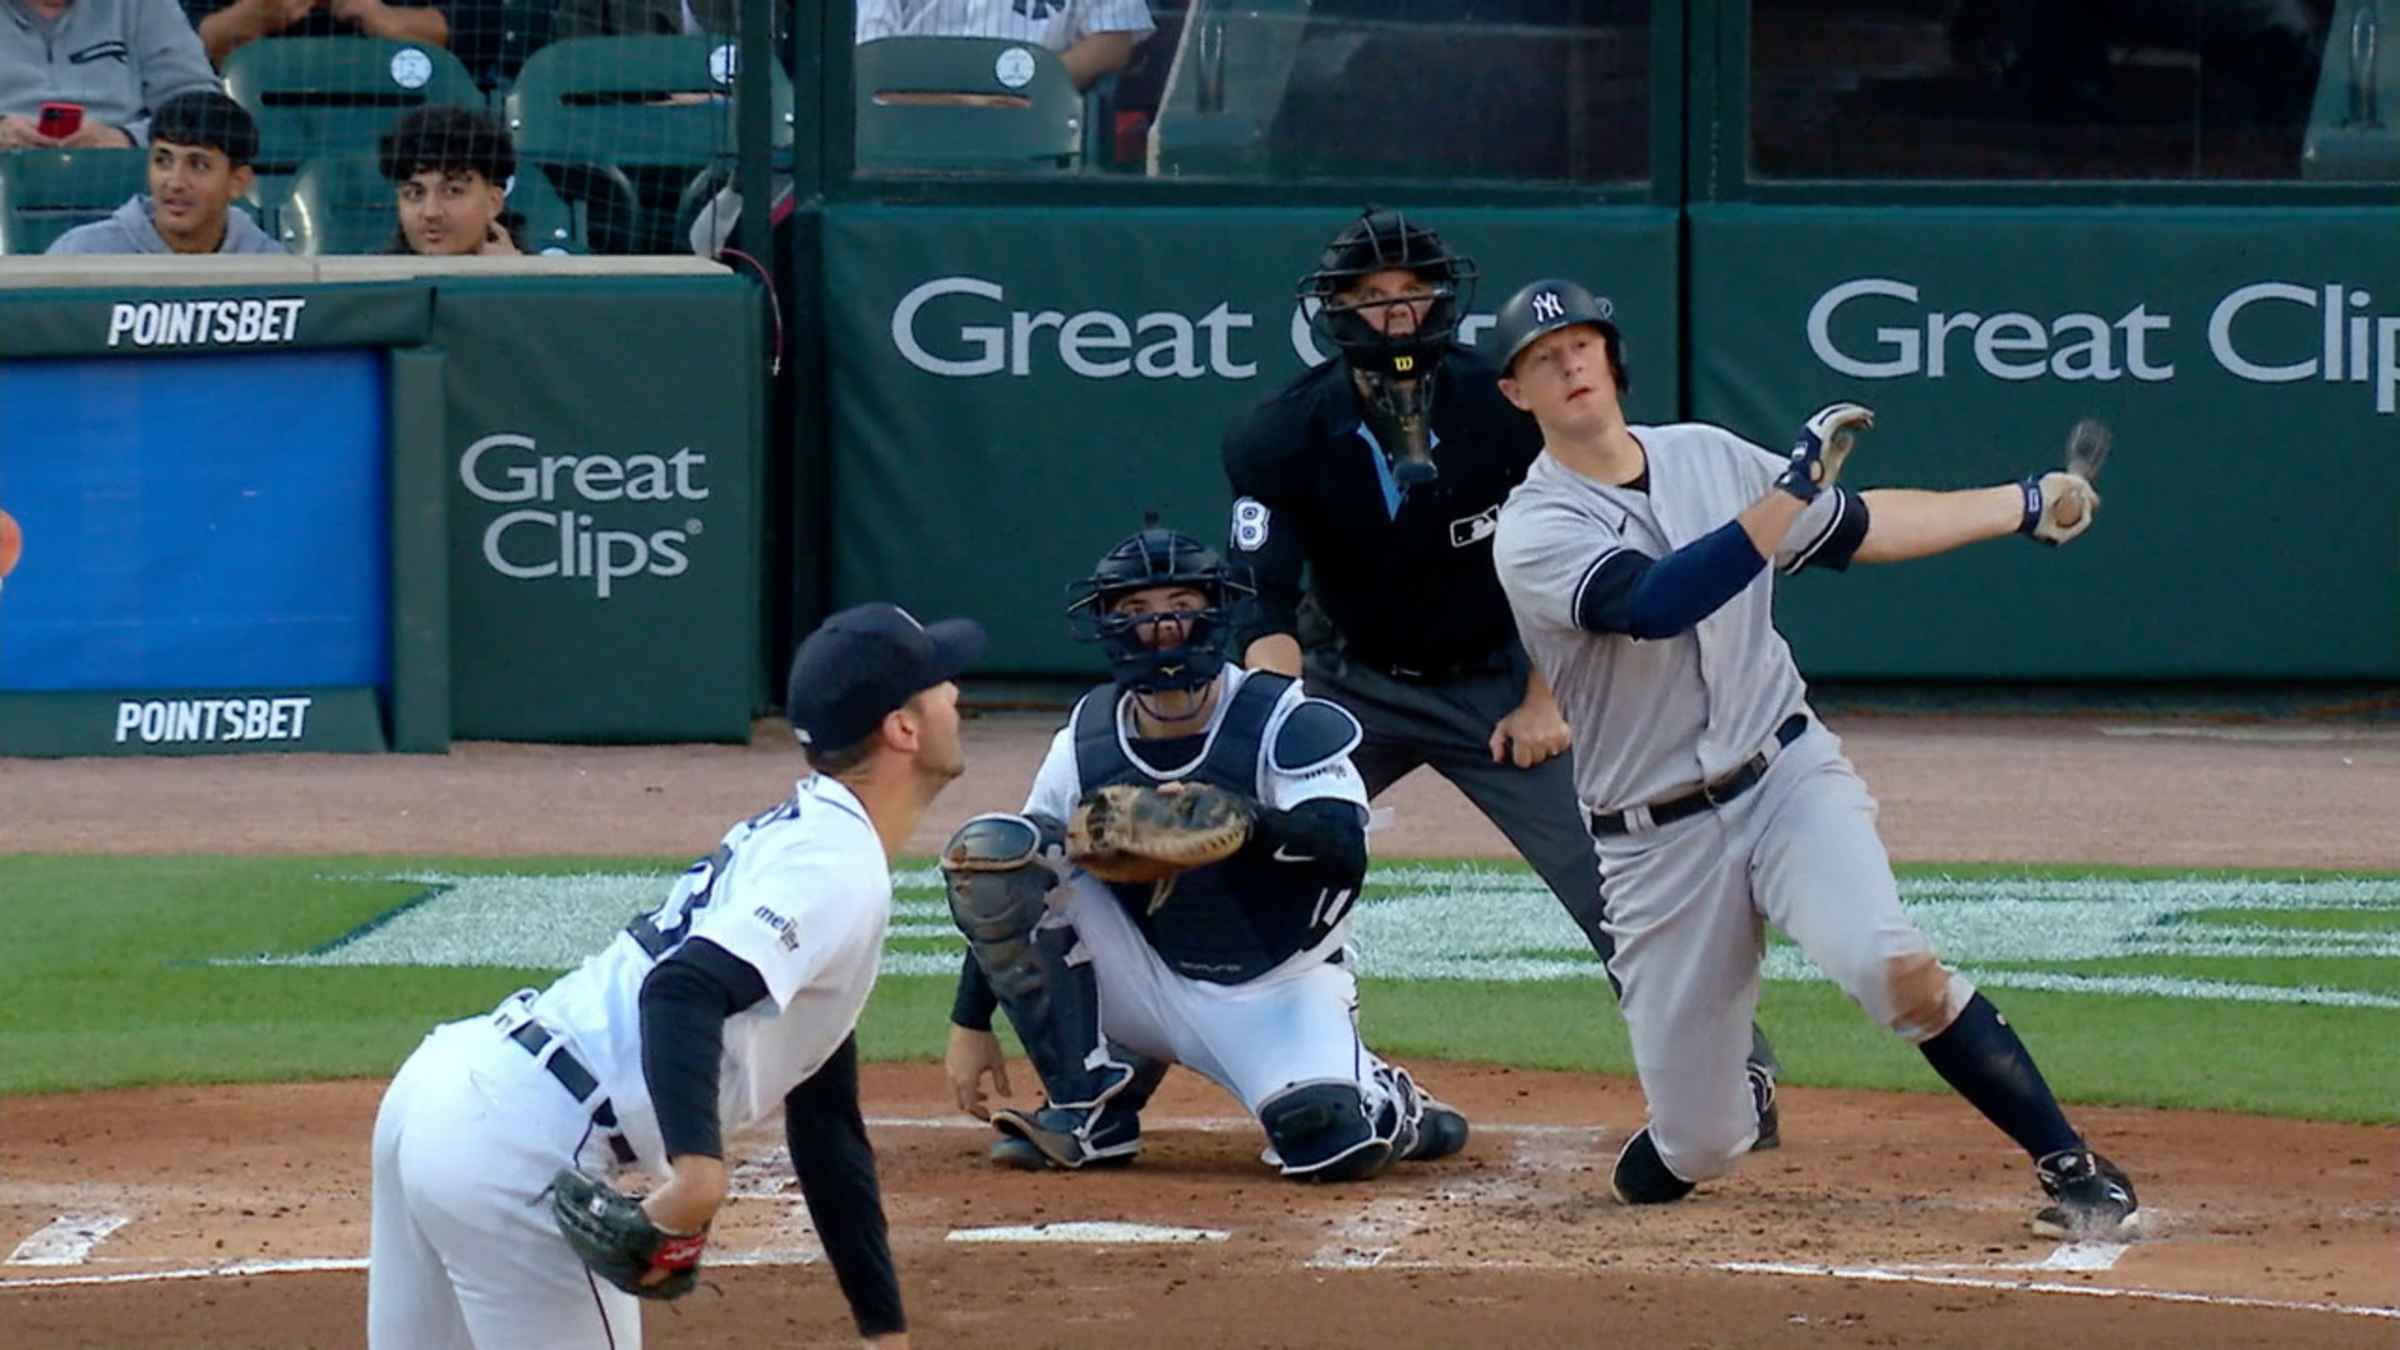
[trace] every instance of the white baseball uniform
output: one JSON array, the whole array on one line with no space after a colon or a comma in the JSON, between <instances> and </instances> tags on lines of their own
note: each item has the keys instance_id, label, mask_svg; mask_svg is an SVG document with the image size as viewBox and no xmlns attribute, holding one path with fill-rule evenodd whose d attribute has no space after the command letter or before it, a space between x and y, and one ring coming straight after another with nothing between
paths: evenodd
<instances>
[{"instance_id":1,"label":"white baseball uniform","mask_svg":"<svg viewBox=\"0 0 2400 1350\"><path fill-rule=\"evenodd\" d=\"M717 852L684 872L661 907L638 917L603 950L541 992L519 991L490 1014L438 1026L408 1059L387 1091L375 1125L368 1331L370 1350L621 1350L640 1345L640 1301L591 1275L555 1227L545 1191L558 1167L670 1174L643 1071L639 997L649 971L692 937L705 938L758 970L769 998L726 1019L717 1107L727 1132L765 1118L848 1040L875 981L892 903L888 857L863 805L842 783L812 774L781 804L728 830Z\"/></svg>"},{"instance_id":2,"label":"white baseball uniform","mask_svg":"<svg viewBox=\"0 0 2400 1350\"><path fill-rule=\"evenodd\" d=\"M1314 941L1262 974L1237 984L1218 983L1181 973L1145 938L1115 893L1094 878L1078 872L1063 888L1041 926L1073 928L1081 942L1068 960L1093 964L1099 991L1101 1025L1111 1040L1143 1055L1184 1064L1228 1089L1254 1115L1263 1101L1296 1084L1320 1081L1355 1083L1376 1111L1389 1097L1379 1070L1389 1067L1362 1044L1356 1028L1356 981L1342 957L1357 896L1338 894L1310 933ZM1264 757L1258 786L1263 804L1280 810L1321 799L1348 801L1366 812L1365 786L1345 754L1302 774L1285 773ZM1071 724L1055 737L1025 803L1024 812L1066 819L1083 793ZM1188 764L1152 766L1133 753L1130 697L1119 700L1116 711L1119 742L1133 762L1156 781L1179 781L1199 766L1251 672L1227 667L1203 742ZM1304 699L1296 681L1280 698L1266 725L1273 729Z\"/></svg>"}]
</instances>

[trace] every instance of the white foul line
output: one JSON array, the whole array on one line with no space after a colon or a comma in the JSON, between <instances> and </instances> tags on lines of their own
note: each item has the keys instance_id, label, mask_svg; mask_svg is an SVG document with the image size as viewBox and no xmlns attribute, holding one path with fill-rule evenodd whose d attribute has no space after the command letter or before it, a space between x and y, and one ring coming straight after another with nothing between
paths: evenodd
<instances>
[{"instance_id":1,"label":"white foul line","mask_svg":"<svg viewBox=\"0 0 2400 1350\"><path fill-rule=\"evenodd\" d=\"M14 1265L50 1266L83 1264L95 1246L130 1221L130 1216L111 1214L64 1214L31 1235L18 1245L5 1264Z\"/></svg>"},{"instance_id":2,"label":"white foul line","mask_svg":"<svg viewBox=\"0 0 2400 1350\"><path fill-rule=\"evenodd\" d=\"M1032 1225L998 1226L951 1230L945 1239L951 1243L1039 1243L1116 1244L1223 1242L1231 1237L1228 1231L1117 1222L1089 1221L1071 1221Z\"/></svg>"},{"instance_id":3,"label":"white foul line","mask_svg":"<svg viewBox=\"0 0 2400 1350\"><path fill-rule=\"evenodd\" d=\"M364 1271L369 1264L365 1259L304 1258L288 1260L252 1260L212 1266L153 1271L0 1280L0 1290L85 1285L102 1285L307 1272Z\"/></svg>"},{"instance_id":4,"label":"white foul line","mask_svg":"<svg viewBox=\"0 0 2400 1350\"><path fill-rule=\"evenodd\" d=\"M1910 1283L2019 1292L2053 1293L2291 1311L2325 1312L2400 1320L2400 1308L2269 1299L2249 1296L2208 1294L2049 1282L1919 1274L1874 1267L1846 1267L1774 1262L1721 1262L1712 1268L1727 1273L1825 1277L1874 1282Z\"/></svg>"},{"instance_id":5,"label":"white foul line","mask_svg":"<svg viewBox=\"0 0 2400 1350\"><path fill-rule=\"evenodd\" d=\"M281 1274L365 1271L369 1261L358 1258L299 1258L279 1260L257 1259L212 1266L121 1273L0 1279L0 1291L82 1285L110 1285ZM720 1267L789 1266L817 1264L822 1258L818 1253L799 1249L765 1249L712 1256L707 1264Z\"/></svg>"}]
</instances>

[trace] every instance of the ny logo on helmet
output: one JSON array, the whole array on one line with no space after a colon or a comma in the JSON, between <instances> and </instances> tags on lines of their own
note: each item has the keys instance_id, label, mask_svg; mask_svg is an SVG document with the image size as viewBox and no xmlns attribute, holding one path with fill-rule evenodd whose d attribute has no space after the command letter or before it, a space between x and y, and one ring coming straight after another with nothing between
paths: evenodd
<instances>
[{"instance_id":1,"label":"ny logo on helmet","mask_svg":"<svg viewBox=\"0 0 2400 1350\"><path fill-rule=\"evenodd\" d=\"M1563 305L1556 292L1544 291L1533 296L1530 303L1533 315L1536 321L1547 321L1559 318L1563 313Z\"/></svg>"}]
</instances>

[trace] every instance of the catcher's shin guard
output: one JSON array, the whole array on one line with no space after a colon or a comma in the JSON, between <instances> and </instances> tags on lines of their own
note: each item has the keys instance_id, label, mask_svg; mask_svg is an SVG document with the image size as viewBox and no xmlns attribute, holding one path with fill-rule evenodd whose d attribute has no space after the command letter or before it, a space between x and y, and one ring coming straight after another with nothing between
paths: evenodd
<instances>
[{"instance_id":1,"label":"catcher's shin guard","mask_svg":"<svg viewBox=\"0 0 2400 1350\"><path fill-rule=\"evenodd\" d=\"M943 848L942 864L951 912L1028 1054L1054 1106L1069 1109L1096 1107L1132 1077L1131 1067L1114 1058L1101 1032L1096 978L1072 928L1040 928L1057 875L1042 859L1056 850L1057 822L1002 813L970 818Z\"/></svg>"}]
</instances>

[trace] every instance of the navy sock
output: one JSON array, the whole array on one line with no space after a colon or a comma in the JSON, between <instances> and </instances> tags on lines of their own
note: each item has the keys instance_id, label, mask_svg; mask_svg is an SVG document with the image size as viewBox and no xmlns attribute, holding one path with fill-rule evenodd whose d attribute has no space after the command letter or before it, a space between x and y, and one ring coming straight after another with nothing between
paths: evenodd
<instances>
[{"instance_id":1,"label":"navy sock","mask_svg":"<svg viewBox=\"0 0 2400 1350\"><path fill-rule=\"evenodd\" d=\"M2067 1122L2055 1098L2024 1044L1994 1006L1978 991L1950 1028L1919 1046L1928 1062L1954 1089L2036 1160L2055 1152L2082 1147L2081 1138Z\"/></svg>"}]
</instances>

